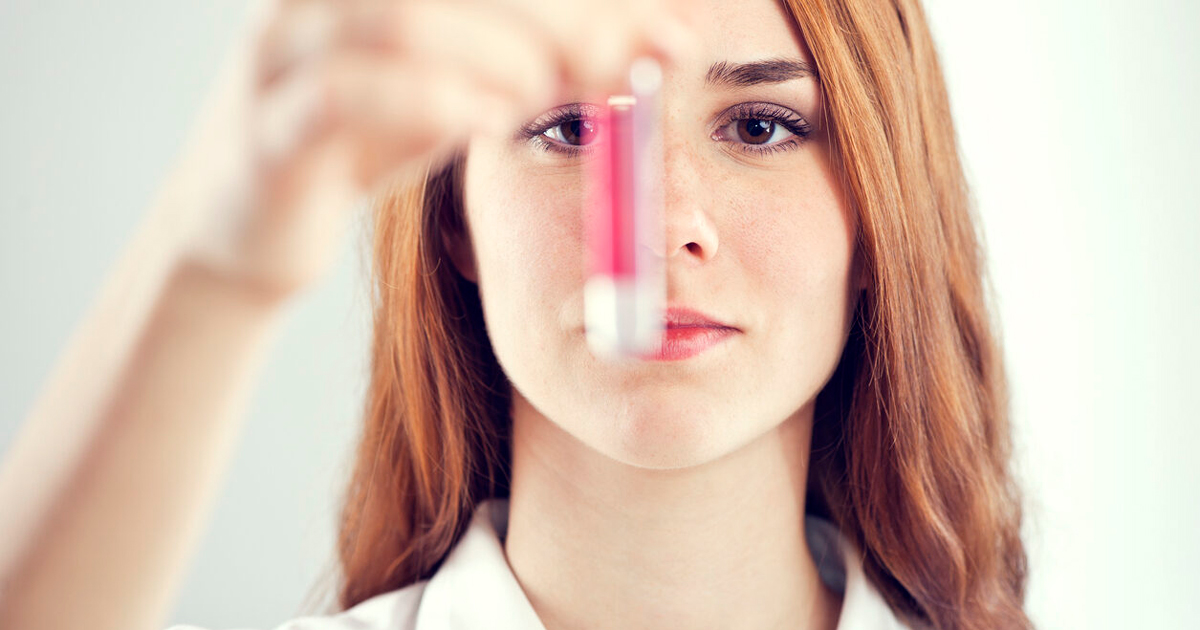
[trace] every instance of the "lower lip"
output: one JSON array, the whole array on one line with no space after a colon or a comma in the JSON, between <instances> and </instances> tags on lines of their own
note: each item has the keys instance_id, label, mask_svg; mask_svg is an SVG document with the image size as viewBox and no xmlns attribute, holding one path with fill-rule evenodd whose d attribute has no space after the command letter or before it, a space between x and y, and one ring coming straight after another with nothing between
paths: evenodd
<instances>
[{"instance_id":1,"label":"lower lip","mask_svg":"<svg viewBox=\"0 0 1200 630\"><path fill-rule=\"evenodd\" d=\"M666 330L663 338L663 342L657 352L642 356L645 360L662 361L676 361L686 359L697 355L731 337L738 331L731 328L703 327L671 327Z\"/></svg>"}]
</instances>

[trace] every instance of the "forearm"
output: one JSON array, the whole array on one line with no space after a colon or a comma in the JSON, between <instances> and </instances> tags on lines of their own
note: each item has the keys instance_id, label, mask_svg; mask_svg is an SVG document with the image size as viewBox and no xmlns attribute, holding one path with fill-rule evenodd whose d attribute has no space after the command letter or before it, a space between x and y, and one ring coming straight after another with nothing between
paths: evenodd
<instances>
[{"instance_id":1,"label":"forearm","mask_svg":"<svg viewBox=\"0 0 1200 630\"><path fill-rule=\"evenodd\" d=\"M161 624L216 492L239 426L239 419L282 307L278 300L262 297L193 266L175 264L170 243L157 242L149 229L136 240L67 349L0 468L0 569L0 628L153 628Z\"/></svg>"}]
</instances>

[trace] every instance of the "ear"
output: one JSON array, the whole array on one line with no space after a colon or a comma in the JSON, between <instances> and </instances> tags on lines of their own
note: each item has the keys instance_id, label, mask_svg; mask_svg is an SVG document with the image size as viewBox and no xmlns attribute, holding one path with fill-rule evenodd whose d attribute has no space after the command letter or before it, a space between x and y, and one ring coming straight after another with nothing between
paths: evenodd
<instances>
[{"instance_id":1,"label":"ear","mask_svg":"<svg viewBox=\"0 0 1200 630\"><path fill-rule=\"evenodd\" d=\"M474 284L478 284L478 273L473 248L469 234L462 232L450 230L443 230L442 235L444 248L460 275Z\"/></svg>"}]
</instances>

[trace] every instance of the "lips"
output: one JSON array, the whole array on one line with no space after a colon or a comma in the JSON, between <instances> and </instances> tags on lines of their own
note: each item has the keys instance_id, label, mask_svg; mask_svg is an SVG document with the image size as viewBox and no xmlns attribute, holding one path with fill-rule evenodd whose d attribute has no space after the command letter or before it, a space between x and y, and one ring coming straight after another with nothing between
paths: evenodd
<instances>
[{"instance_id":1,"label":"lips","mask_svg":"<svg viewBox=\"0 0 1200 630\"><path fill-rule=\"evenodd\" d=\"M740 330L700 311L683 307L669 307L664 316L665 329L659 349L642 357L654 361L677 361L693 357L736 335Z\"/></svg>"},{"instance_id":2,"label":"lips","mask_svg":"<svg viewBox=\"0 0 1200 630\"><path fill-rule=\"evenodd\" d=\"M661 344L657 350L642 357L644 359L654 361L677 361L691 358L736 335L739 331L733 328L725 327L701 326L679 326L677 327L668 327L664 333Z\"/></svg>"},{"instance_id":3,"label":"lips","mask_svg":"<svg viewBox=\"0 0 1200 630\"><path fill-rule=\"evenodd\" d=\"M667 361L679 361L693 357L740 334L742 330L715 317L698 310L680 306L670 306L665 312L663 318L663 330L658 347L638 356L643 360L660 362Z\"/></svg>"},{"instance_id":4,"label":"lips","mask_svg":"<svg viewBox=\"0 0 1200 630\"><path fill-rule=\"evenodd\" d=\"M668 330L676 328L706 328L722 330L737 330L736 328L720 321L699 311L683 307L669 307L666 312L664 318L664 325Z\"/></svg>"}]
</instances>

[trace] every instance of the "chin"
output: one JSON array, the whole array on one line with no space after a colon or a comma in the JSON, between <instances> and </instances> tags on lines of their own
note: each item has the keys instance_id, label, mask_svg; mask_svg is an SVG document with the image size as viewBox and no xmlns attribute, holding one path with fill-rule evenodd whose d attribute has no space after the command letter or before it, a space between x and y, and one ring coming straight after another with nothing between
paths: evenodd
<instances>
[{"instance_id":1,"label":"chin","mask_svg":"<svg viewBox=\"0 0 1200 630\"><path fill-rule=\"evenodd\" d=\"M668 470L698 466L718 458L731 449L728 443L730 436L716 425L723 419L713 416L711 408L707 414L689 408L663 405L641 412L634 411L613 421L604 437L605 444L598 449L606 455L629 466L648 469Z\"/></svg>"}]
</instances>

